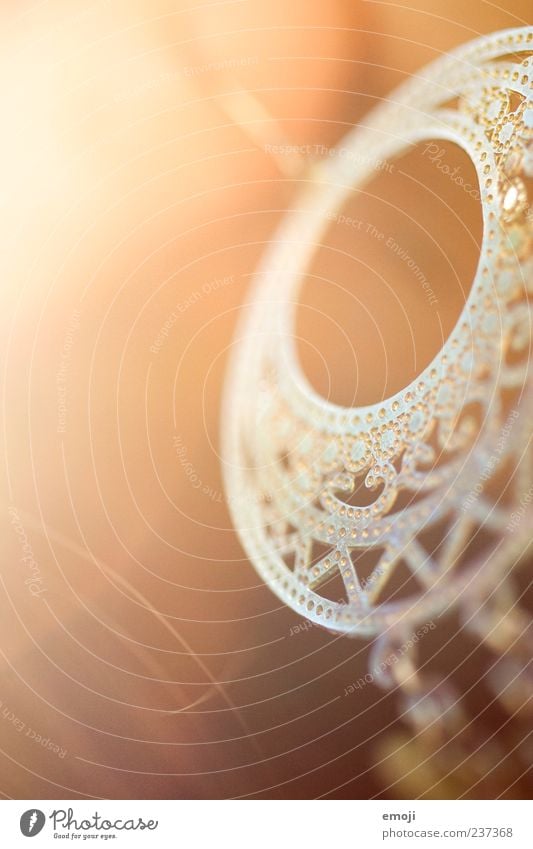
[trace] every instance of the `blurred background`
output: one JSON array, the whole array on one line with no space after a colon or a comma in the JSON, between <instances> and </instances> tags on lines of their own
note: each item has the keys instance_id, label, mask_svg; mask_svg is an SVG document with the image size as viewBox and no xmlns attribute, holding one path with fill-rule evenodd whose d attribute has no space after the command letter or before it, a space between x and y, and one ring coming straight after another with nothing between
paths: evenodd
<instances>
[{"instance_id":1,"label":"blurred background","mask_svg":"<svg viewBox=\"0 0 533 849\"><path fill-rule=\"evenodd\" d=\"M395 696L370 685L345 695L346 688L367 671L369 646L307 626L262 584L240 548L225 505L219 458L220 401L233 330L261 257L285 211L346 132L416 70L462 42L493 30L532 23L530 0L373 2L136 0L19 2L0 8L1 184L2 507L0 756L2 796L17 798L302 798L527 797L531 753L520 715L487 698L483 677L485 650L450 617L426 637L420 651L445 675L451 671L473 717L469 751L434 754L404 732ZM422 149L410 152L394 172L379 168L365 195L350 200L343 224L328 231L304 286L297 330L303 365L313 385L338 403L370 403L401 388L427 364L446 338L464 303L480 251L481 220L475 172L464 154L449 148L440 157L459 170L471 192L450 181ZM433 296L414 281L401 252L384 249L357 221L370 222L393 238L426 274Z\"/></svg>"}]
</instances>

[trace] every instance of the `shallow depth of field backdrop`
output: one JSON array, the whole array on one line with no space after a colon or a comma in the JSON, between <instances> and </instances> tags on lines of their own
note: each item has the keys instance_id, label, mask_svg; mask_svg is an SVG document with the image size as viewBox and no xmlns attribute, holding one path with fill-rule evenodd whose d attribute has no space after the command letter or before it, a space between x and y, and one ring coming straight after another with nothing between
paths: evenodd
<instances>
[{"instance_id":1,"label":"shallow depth of field backdrop","mask_svg":"<svg viewBox=\"0 0 533 849\"><path fill-rule=\"evenodd\" d=\"M0 11L0 157L2 429L0 620L0 793L9 798L391 797L528 796L522 731L496 704L476 722L472 746L490 738L485 779L478 781L467 765L445 771L405 739L394 698L369 685L345 696L349 684L365 674L369 646L308 627L263 586L239 546L225 503L218 455L221 389L233 331L261 254L319 160L332 154L345 132L415 70L456 45L494 29L531 23L531 2L380 2L137 0L58 0L2 4ZM464 304L477 259L481 226L478 200L439 169L439 153L418 149L405 158L402 171L418 175L420 192L407 192L401 173L377 167L369 199L353 198L342 224L331 228L315 260L298 315L299 349L306 372L315 386L339 403L376 401L410 381L438 350ZM452 616L425 638L422 653L466 691L465 706L476 717L487 703L482 678L483 649L463 636ZM399 249L384 248L368 224L395 240L425 272L435 299L412 277ZM466 157L450 149L441 155L475 188L475 175ZM353 307L353 286L368 307L365 315Z\"/></svg>"}]
</instances>

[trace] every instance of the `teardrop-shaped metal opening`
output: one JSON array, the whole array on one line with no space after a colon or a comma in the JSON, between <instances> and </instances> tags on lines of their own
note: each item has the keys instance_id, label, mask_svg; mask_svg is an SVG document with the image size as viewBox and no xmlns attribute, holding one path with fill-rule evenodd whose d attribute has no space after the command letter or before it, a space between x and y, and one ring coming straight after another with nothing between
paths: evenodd
<instances>
[{"instance_id":1,"label":"teardrop-shaped metal opening","mask_svg":"<svg viewBox=\"0 0 533 849\"><path fill-rule=\"evenodd\" d=\"M359 190L355 190L344 207L332 215L305 277L296 316L295 331L301 365L310 384L324 397L334 403L350 407L380 402L408 385L427 366L442 347L460 316L475 275L483 230L478 180L474 166L466 152L451 142L429 139L393 162L377 162L374 178Z\"/></svg>"}]
</instances>

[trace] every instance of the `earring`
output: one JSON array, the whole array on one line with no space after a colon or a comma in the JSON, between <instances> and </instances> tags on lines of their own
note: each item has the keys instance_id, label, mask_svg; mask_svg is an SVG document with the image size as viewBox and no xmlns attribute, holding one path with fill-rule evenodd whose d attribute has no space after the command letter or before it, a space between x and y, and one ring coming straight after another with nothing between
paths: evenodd
<instances>
[{"instance_id":1,"label":"earring","mask_svg":"<svg viewBox=\"0 0 533 849\"><path fill-rule=\"evenodd\" d=\"M227 500L244 549L260 576L285 604L333 632L374 640L370 674L384 686L400 686L416 727L454 702L450 692L420 675L413 658L416 646L441 615L453 608L495 651L511 644L524 625L518 608L509 599L509 573L523 556L529 536L533 499L529 442L532 407L531 373L527 356L532 342L530 298L533 293L533 223L527 180L533 176L533 28L508 30L477 40L436 61L402 86L345 137L342 157L330 157L281 226L263 262L235 338L223 403L222 451ZM472 288L455 327L432 362L403 390L376 404L351 408L338 406L319 396L306 380L297 357L294 326L299 287L323 232L351 193L370 180L377 162L390 162L414 145L438 139L457 144L470 158L478 177L484 233ZM416 580L417 592L399 601L383 600L384 589L402 563ZM370 503L353 503L359 480L376 496ZM364 580L357 570L362 554L375 558L373 570ZM425 533L439 528L440 544L430 553L422 542ZM327 584L341 576L340 596L332 599ZM510 468L502 500L500 473Z\"/></svg>"}]
</instances>

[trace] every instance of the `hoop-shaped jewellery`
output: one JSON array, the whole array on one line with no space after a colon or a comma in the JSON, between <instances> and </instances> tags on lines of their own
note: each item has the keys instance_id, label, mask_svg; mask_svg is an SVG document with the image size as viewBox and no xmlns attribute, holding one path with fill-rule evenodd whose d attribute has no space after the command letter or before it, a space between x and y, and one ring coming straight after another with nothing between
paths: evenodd
<instances>
[{"instance_id":1,"label":"hoop-shaped jewellery","mask_svg":"<svg viewBox=\"0 0 533 849\"><path fill-rule=\"evenodd\" d=\"M342 142L349 155L329 158L297 209L286 218L266 257L234 342L223 417L223 458L228 499L244 548L259 573L281 600L313 621L335 631L364 636L380 635L400 627L411 632L457 602L485 596L522 554L530 530L528 518L512 519L532 485L528 447L532 397L528 362L531 339L531 313L528 297L533 294L533 216L528 205L533 199L529 178L533 178L533 28L505 31L478 40L436 62L400 88ZM449 338L432 362L409 386L384 402L359 408L343 408L327 402L310 387L298 363L293 329L300 281L323 232L350 193L371 178L375 161L391 161L415 143L438 139L454 142L469 155L478 175L483 219L483 237L477 270L467 302ZM400 601L383 601L387 581L401 561L417 580L418 591ZM351 497L361 477L376 494L372 504L357 506ZM358 574L357 561L363 551L373 551L375 567L365 581ZM421 535L438 525L443 543L431 553L424 546ZM342 577L342 597L328 598L327 584L334 575Z\"/></svg>"}]
</instances>

